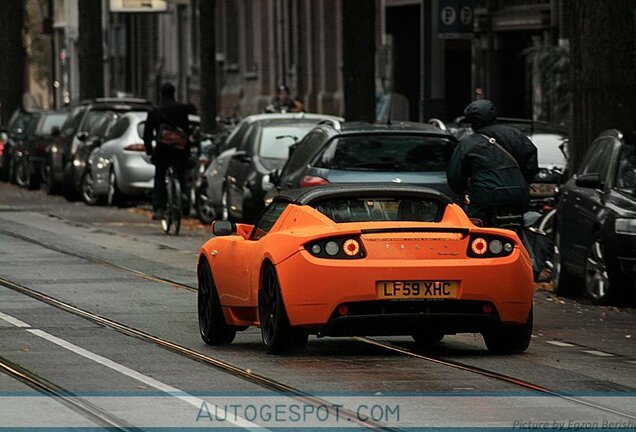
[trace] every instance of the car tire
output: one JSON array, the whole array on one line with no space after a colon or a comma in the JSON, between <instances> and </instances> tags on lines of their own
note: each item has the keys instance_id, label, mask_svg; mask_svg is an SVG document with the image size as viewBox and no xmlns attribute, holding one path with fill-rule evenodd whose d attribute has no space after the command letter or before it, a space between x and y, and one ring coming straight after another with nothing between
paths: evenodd
<instances>
[{"instance_id":1,"label":"car tire","mask_svg":"<svg viewBox=\"0 0 636 432\"><path fill-rule=\"evenodd\" d=\"M617 303L621 293L621 289L625 282L618 272L613 272L607 259L600 232L598 232L593 235L591 243L586 255L584 278L584 291L585 295L594 305L605 305Z\"/></svg>"},{"instance_id":2,"label":"car tire","mask_svg":"<svg viewBox=\"0 0 636 432\"><path fill-rule=\"evenodd\" d=\"M43 171L45 182L46 189L47 193L51 195L60 193L60 185L54 180L53 169L50 161L47 161Z\"/></svg>"},{"instance_id":3,"label":"car tire","mask_svg":"<svg viewBox=\"0 0 636 432\"><path fill-rule=\"evenodd\" d=\"M302 351L306 346L308 339L308 334L305 330L291 327L289 321L281 293L278 278L274 267L270 264L265 269L261 283L261 288L259 291L259 316L263 345L267 353L274 354L281 354L291 352Z\"/></svg>"},{"instance_id":4,"label":"car tire","mask_svg":"<svg viewBox=\"0 0 636 432\"><path fill-rule=\"evenodd\" d=\"M92 206L104 203L104 197L99 195L95 195L94 191L94 187L93 178L90 170L86 170L82 177L81 184L81 195L83 200L87 205Z\"/></svg>"},{"instance_id":5,"label":"car tire","mask_svg":"<svg viewBox=\"0 0 636 432\"><path fill-rule=\"evenodd\" d=\"M76 189L74 183L73 179L74 179L75 170L72 164L68 163L64 169L63 176L63 180L62 187L63 195L67 200L72 202L77 201L80 197L80 195Z\"/></svg>"},{"instance_id":6,"label":"car tire","mask_svg":"<svg viewBox=\"0 0 636 432\"><path fill-rule=\"evenodd\" d=\"M552 259L553 266L551 272L551 277L553 285L553 292L559 296L569 297L580 294L576 288L576 278L568 272L563 261L563 257L561 253L561 245L560 234L557 229L555 236L553 260Z\"/></svg>"},{"instance_id":7,"label":"car tire","mask_svg":"<svg viewBox=\"0 0 636 432\"><path fill-rule=\"evenodd\" d=\"M489 351L495 354L513 354L520 353L526 350L530 344L533 327L533 308L531 307L528 317L525 323L521 324L506 326L502 325L482 333L484 340Z\"/></svg>"},{"instance_id":8,"label":"car tire","mask_svg":"<svg viewBox=\"0 0 636 432\"><path fill-rule=\"evenodd\" d=\"M207 194L207 185L205 182L200 185L195 194L195 205L196 213L198 218L202 224L207 225L211 224L216 218L217 213L213 207L210 203L209 198Z\"/></svg>"},{"instance_id":9,"label":"car tire","mask_svg":"<svg viewBox=\"0 0 636 432\"><path fill-rule=\"evenodd\" d=\"M107 198L107 204L110 206L121 206L124 204L124 200L123 195L120 191L117 182L116 175L114 169L109 172L109 184Z\"/></svg>"},{"instance_id":10,"label":"car tire","mask_svg":"<svg viewBox=\"0 0 636 432\"><path fill-rule=\"evenodd\" d=\"M7 182L13 184L17 183L16 182L15 175L15 161L13 157L14 156L10 156L8 160L7 177Z\"/></svg>"},{"instance_id":11,"label":"car tire","mask_svg":"<svg viewBox=\"0 0 636 432\"><path fill-rule=\"evenodd\" d=\"M21 158L16 164L15 169L15 181L18 186L25 188L31 188L31 176L29 167L28 162L25 158Z\"/></svg>"},{"instance_id":12,"label":"car tire","mask_svg":"<svg viewBox=\"0 0 636 432\"><path fill-rule=\"evenodd\" d=\"M203 341L209 345L230 345L234 339L236 334L236 330L227 324L222 309L213 277L207 260L204 260L199 267L198 282L198 317L200 334Z\"/></svg>"}]
</instances>

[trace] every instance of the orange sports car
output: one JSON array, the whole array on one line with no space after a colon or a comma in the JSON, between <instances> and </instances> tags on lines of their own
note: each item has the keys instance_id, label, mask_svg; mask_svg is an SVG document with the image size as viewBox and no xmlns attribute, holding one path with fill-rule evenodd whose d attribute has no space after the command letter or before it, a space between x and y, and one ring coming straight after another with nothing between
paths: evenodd
<instances>
[{"instance_id":1,"label":"orange sports car","mask_svg":"<svg viewBox=\"0 0 636 432\"><path fill-rule=\"evenodd\" d=\"M216 345L232 343L236 332L253 325L260 326L263 344L268 352L277 353L305 347L309 333L321 336L384 335L411 335L417 343L428 344L438 342L447 334L463 332L482 333L489 351L501 353L523 352L529 345L532 329L533 276L530 257L514 231L478 227L448 197L431 189L395 184L325 186L287 191L275 198L253 226L216 220L212 226L215 236L201 247L198 265L198 310L200 333L206 343Z\"/></svg>"}]
</instances>

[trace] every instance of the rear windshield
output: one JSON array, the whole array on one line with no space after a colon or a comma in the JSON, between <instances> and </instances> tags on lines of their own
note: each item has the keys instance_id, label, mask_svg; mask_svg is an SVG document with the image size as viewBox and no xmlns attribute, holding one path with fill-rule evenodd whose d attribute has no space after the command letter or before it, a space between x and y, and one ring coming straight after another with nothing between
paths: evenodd
<instances>
[{"instance_id":1,"label":"rear windshield","mask_svg":"<svg viewBox=\"0 0 636 432\"><path fill-rule=\"evenodd\" d=\"M312 205L315 209L337 223L355 222L392 221L436 222L441 219L444 205L435 201L422 199L382 198L355 198L351 199L327 200Z\"/></svg>"},{"instance_id":2,"label":"rear windshield","mask_svg":"<svg viewBox=\"0 0 636 432\"><path fill-rule=\"evenodd\" d=\"M259 150L258 154L262 157L266 158L287 159L289 155L289 147L302 139L316 124L295 124L271 126L263 128Z\"/></svg>"},{"instance_id":3,"label":"rear windshield","mask_svg":"<svg viewBox=\"0 0 636 432\"><path fill-rule=\"evenodd\" d=\"M425 172L446 171L452 151L451 141L432 137L401 135L377 135L375 136L356 136L337 138L328 145L314 165L319 168L343 170Z\"/></svg>"},{"instance_id":4,"label":"rear windshield","mask_svg":"<svg viewBox=\"0 0 636 432\"><path fill-rule=\"evenodd\" d=\"M45 116L42 126L41 134L46 135L50 135L54 127L61 128L65 121L68 116L68 113L50 113Z\"/></svg>"},{"instance_id":5,"label":"rear windshield","mask_svg":"<svg viewBox=\"0 0 636 432\"><path fill-rule=\"evenodd\" d=\"M616 183L617 187L636 195L636 147L626 145L622 148L618 164Z\"/></svg>"}]
</instances>

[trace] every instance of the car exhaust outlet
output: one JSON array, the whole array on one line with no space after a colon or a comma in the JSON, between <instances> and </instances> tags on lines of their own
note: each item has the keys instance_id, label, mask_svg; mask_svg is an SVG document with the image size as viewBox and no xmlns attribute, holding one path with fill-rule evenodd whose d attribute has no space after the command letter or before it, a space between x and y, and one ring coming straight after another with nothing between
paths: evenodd
<instances>
[{"instance_id":1,"label":"car exhaust outlet","mask_svg":"<svg viewBox=\"0 0 636 432\"><path fill-rule=\"evenodd\" d=\"M484 313L487 314L488 314L492 313L493 309L491 305L487 303L485 303L482 308Z\"/></svg>"},{"instance_id":2,"label":"car exhaust outlet","mask_svg":"<svg viewBox=\"0 0 636 432\"><path fill-rule=\"evenodd\" d=\"M344 316L348 315L349 310L347 305L340 305L338 309L338 312L340 316Z\"/></svg>"}]
</instances>

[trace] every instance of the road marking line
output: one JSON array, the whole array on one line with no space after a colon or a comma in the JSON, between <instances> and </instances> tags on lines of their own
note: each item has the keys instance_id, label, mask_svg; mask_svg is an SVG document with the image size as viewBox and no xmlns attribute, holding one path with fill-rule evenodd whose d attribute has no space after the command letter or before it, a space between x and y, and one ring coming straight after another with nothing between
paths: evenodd
<instances>
[{"instance_id":1,"label":"road marking line","mask_svg":"<svg viewBox=\"0 0 636 432\"><path fill-rule=\"evenodd\" d=\"M636 365L636 360L627 360L629 361L625 361L628 363Z\"/></svg>"},{"instance_id":2,"label":"road marking line","mask_svg":"<svg viewBox=\"0 0 636 432\"><path fill-rule=\"evenodd\" d=\"M560 347L574 347L575 345L569 343L557 341L555 340L549 340L551 341L546 341L546 343Z\"/></svg>"},{"instance_id":3,"label":"road marking line","mask_svg":"<svg viewBox=\"0 0 636 432\"><path fill-rule=\"evenodd\" d=\"M247 430L262 431L266 429L239 416L234 416L233 420L229 420L232 416L225 410L212 404L209 404L204 400L191 395L183 391L142 374L132 369L59 338L39 329L30 328L31 326L15 318L7 315L0 312L0 318L20 328L27 328L26 331L34 335L42 338L72 352L102 365L156 389L162 391L199 409L201 409L206 403L208 411L213 408L217 412L225 414L225 421L233 425Z\"/></svg>"},{"instance_id":4,"label":"road marking line","mask_svg":"<svg viewBox=\"0 0 636 432\"><path fill-rule=\"evenodd\" d=\"M15 326L15 327L24 328L30 328L31 326L18 319L0 312L0 319L1 319Z\"/></svg>"},{"instance_id":5,"label":"road marking line","mask_svg":"<svg viewBox=\"0 0 636 432\"><path fill-rule=\"evenodd\" d=\"M600 351L594 350L586 350L582 352L601 357L614 357L614 354L612 354Z\"/></svg>"}]
</instances>

